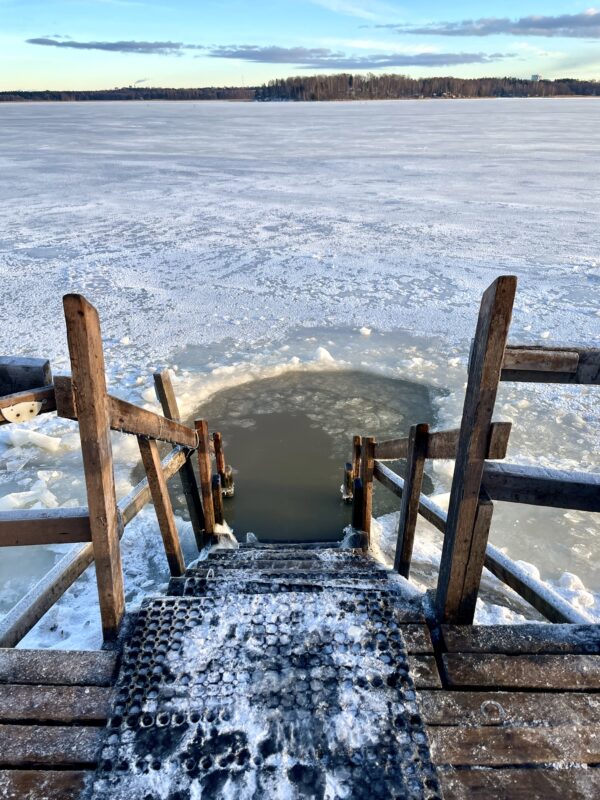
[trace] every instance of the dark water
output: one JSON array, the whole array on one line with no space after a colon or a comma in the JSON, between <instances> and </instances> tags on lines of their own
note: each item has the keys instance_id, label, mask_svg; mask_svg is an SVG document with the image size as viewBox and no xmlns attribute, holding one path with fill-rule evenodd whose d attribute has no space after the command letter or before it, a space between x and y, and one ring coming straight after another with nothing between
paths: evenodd
<instances>
[{"instance_id":1,"label":"dark water","mask_svg":"<svg viewBox=\"0 0 600 800\"><path fill-rule=\"evenodd\" d=\"M210 431L220 430L223 435L227 462L235 468L236 496L224 502L226 519L240 539L250 530L262 541L324 540L341 538L342 530L350 521L350 508L342 502L340 492L344 464L350 457L353 434L372 435L381 440L406 435L411 424L418 422L435 423L434 392L426 386L356 371L296 372L235 387L218 393L196 410L194 416L208 419ZM398 509L399 501L384 488L376 485L374 505L377 515ZM431 491L432 483L426 476L424 490Z\"/></svg>"}]
</instances>

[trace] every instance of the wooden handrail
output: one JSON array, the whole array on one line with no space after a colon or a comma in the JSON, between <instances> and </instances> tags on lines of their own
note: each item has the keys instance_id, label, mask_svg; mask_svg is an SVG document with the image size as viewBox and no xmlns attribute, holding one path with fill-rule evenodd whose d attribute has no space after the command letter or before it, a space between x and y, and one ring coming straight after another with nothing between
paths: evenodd
<instances>
[{"instance_id":1,"label":"wooden handrail","mask_svg":"<svg viewBox=\"0 0 600 800\"><path fill-rule=\"evenodd\" d=\"M87 508L79 508L35 509L24 509L0 512L0 547L91 542L90 520Z\"/></svg>"},{"instance_id":2,"label":"wooden handrail","mask_svg":"<svg viewBox=\"0 0 600 800\"><path fill-rule=\"evenodd\" d=\"M39 413L47 413L56 410L55 394L53 384L0 397L0 425L7 425L14 421L4 416L3 409L8 409L22 404L41 403L41 408Z\"/></svg>"},{"instance_id":3,"label":"wooden handrail","mask_svg":"<svg viewBox=\"0 0 600 800\"><path fill-rule=\"evenodd\" d=\"M425 459L453 460L456 456L460 432L459 428L452 430L428 432ZM498 422L490 424L487 458L492 460L505 458L511 429L511 422ZM389 461L408 458L410 437L407 437L375 444L375 458L379 461Z\"/></svg>"},{"instance_id":4,"label":"wooden handrail","mask_svg":"<svg viewBox=\"0 0 600 800\"><path fill-rule=\"evenodd\" d=\"M555 383L589 385L600 385L600 348L521 346L508 345L505 352L501 376L501 381Z\"/></svg>"},{"instance_id":5,"label":"wooden handrail","mask_svg":"<svg viewBox=\"0 0 600 800\"><path fill-rule=\"evenodd\" d=\"M486 463L483 474L482 485L493 500L593 512L600 512L600 474L594 473L570 472L552 469L504 464L492 464Z\"/></svg>"},{"instance_id":6,"label":"wooden handrail","mask_svg":"<svg viewBox=\"0 0 600 800\"><path fill-rule=\"evenodd\" d=\"M148 479L144 478L125 496L119 501L118 506L125 527L130 522L152 498ZM189 451L183 448L176 448L162 460L161 465L166 483L173 478L185 464L189 457Z\"/></svg>"},{"instance_id":7,"label":"wooden handrail","mask_svg":"<svg viewBox=\"0 0 600 800\"><path fill-rule=\"evenodd\" d=\"M552 622L560 622L578 624L589 624L595 621L584 613L576 609L559 594L542 582L534 578L497 548L488 543L486 547L484 564L487 569L524 599L547 619ZM447 513L429 498L421 493L419 500L419 514L444 534L447 520ZM382 463L375 462L374 477L399 497L402 497L405 481Z\"/></svg>"},{"instance_id":8,"label":"wooden handrail","mask_svg":"<svg viewBox=\"0 0 600 800\"><path fill-rule=\"evenodd\" d=\"M112 430L134 435L146 437L195 450L197 446L197 437L195 431L189 427L160 415L137 406L129 402L107 395L110 426ZM57 411L60 417L77 420L78 416L73 394L72 379L65 376L56 376L54 380Z\"/></svg>"}]
</instances>

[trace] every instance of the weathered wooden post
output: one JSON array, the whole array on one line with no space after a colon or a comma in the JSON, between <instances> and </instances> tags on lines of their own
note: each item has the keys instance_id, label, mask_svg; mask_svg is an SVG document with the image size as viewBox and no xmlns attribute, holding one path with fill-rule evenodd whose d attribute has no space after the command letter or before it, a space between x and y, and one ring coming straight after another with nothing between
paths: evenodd
<instances>
[{"instance_id":1,"label":"weathered wooden post","mask_svg":"<svg viewBox=\"0 0 600 800\"><path fill-rule=\"evenodd\" d=\"M197 482L192 462L189 458L179 473L196 542L199 550L203 547L204 516ZM165 370L154 374L155 389L165 417L180 422L180 414L169 371Z\"/></svg>"},{"instance_id":2,"label":"weathered wooden post","mask_svg":"<svg viewBox=\"0 0 600 800\"><path fill-rule=\"evenodd\" d=\"M185 564L167 485L163 471L159 452L156 440L138 437L139 447L159 525L170 570L172 576L179 577L185 573Z\"/></svg>"},{"instance_id":3,"label":"weathered wooden post","mask_svg":"<svg viewBox=\"0 0 600 800\"><path fill-rule=\"evenodd\" d=\"M486 527L483 523L476 526L482 477L488 446L488 439L512 313L517 281L514 276L500 276L485 292L481 303L477 327L469 364L468 380L452 485L436 597L437 612L441 621L467 625L472 619L472 575L481 574L485 545L481 540L488 537ZM471 589L467 584L467 576L471 576ZM487 508L481 511L482 516L490 513Z\"/></svg>"},{"instance_id":4,"label":"weathered wooden post","mask_svg":"<svg viewBox=\"0 0 600 800\"><path fill-rule=\"evenodd\" d=\"M361 437L357 435L353 436L352 455L352 479L353 481L360 477L360 470L361 448Z\"/></svg>"},{"instance_id":5,"label":"weathered wooden post","mask_svg":"<svg viewBox=\"0 0 600 800\"><path fill-rule=\"evenodd\" d=\"M367 535L367 546L370 546L370 539L372 516L372 502L373 490L375 441L373 437L362 437L361 442L361 472L360 476L363 490L362 499L362 519L363 525L362 529Z\"/></svg>"},{"instance_id":6,"label":"weathered wooden post","mask_svg":"<svg viewBox=\"0 0 600 800\"><path fill-rule=\"evenodd\" d=\"M213 440L217 472L221 480L221 490L224 498L233 497L235 490L233 475L233 470L230 466L226 464L223 445L222 436L220 432L213 433Z\"/></svg>"},{"instance_id":7,"label":"weathered wooden post","mask_svg":"<svg viewBox=\"0 0 600 800\"><path fill-rule=\"evenodd\" d=\"M406 473L397 532L397 539L394 565L394 569L405 578L409 577L419 506L429 434L429 427L426 423L410 427Z\"/></svg>"},{"instance_id":8,"label":"weathered wooden post","mask_svg":"<svg viewBox=\"0 0 600 800\"><path fill-rule=\"evenodd\" d=\"M351 461L345 464L344 472L342 490L342 498L345 503L348 504L352 503L353 499L353 470Z\"/></svg>"},{"instance_id":9,"label":"weathered wooden post","mask_svg":"<svg viewBox=\"0 0 600 800\"><path fill-rule=\"evenodd\" d=\"M195 428L198 435L198 458L202 500L205 524L205 534L209 539L214 534L215 520L212 492L212 473L210 455L210 444L208 428L208 424L206 420L196 420L195 424Z\"/></svg>"},{"instance_id":10,"label":"weathered wooden post","mask_svg":"<svg viewBox=\"0 0 600 800\"><path fill-rule=\"evenodd\" d=\"M221 485L221 478L219 474L214 474L212 477L212 496L215 520L215 524L223 525L224 521L223 496Z\"/></svg>"},{"instance_id":11,"label":"weathered wooden post","mask_svg":"<svg viewBox=\"0 0 600 800\"><path fill-rule=\"evenodd\" d=\"M363 485L360 478L354 479L353 492L352 517L351 525L354 530L360 532L364 531L363 510Z\"/></svg>"},{"instance_id":12,"label":"weathered wooden post","mask_svg":"<svg viewBox=\"0 0 600 800\"><path fill-rule=\"evenodd\" d=\"M67 294L63 300L72 373L74 399L78 417L92 538L104 639L113 639L117 636L125 607L122 568L119 541L119 528L113 467L109 409L106 385L104 358L99 320L97 310L81 295Z\"/></svg>"}]
</instances>

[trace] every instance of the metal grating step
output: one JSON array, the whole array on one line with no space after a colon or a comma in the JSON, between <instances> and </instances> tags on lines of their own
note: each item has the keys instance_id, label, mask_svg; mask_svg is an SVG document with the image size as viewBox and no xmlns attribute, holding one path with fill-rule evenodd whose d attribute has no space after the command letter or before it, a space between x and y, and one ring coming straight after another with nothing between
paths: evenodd
<instances>
[{"instance_id":1,"label":"metal grating step","mask_svg":"<svg viewBox=\"0 0 600 800\"><path fill-rule=\"evenodd\" d=\"M420 717L394 597L373 596L356 589L347 591L336 589L313 593L262 594L193 598L163 598L148 600L143 606L124 653L108 735L93 786L93 800L181 800L188 797L269 800L277 798L435 800L441 796Z\"/></svg>"}]
</instances>

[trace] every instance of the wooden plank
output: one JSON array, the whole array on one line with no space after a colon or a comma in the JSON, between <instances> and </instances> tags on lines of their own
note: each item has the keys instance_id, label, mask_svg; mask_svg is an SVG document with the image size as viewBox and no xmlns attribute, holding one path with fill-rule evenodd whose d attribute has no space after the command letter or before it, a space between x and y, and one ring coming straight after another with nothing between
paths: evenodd
<instances>
[{"instance_id":1,"label":"wooden plank","mask_svg":"<svg viewBox=\"0 0 600 800\"><path fill-rule=\"evenodd\" d=\"M437 764L497 766L530 764L579 763L596 764L600 762L600 724L584 725L564 725L553 727L497 727L463 728L457 736L456 728L433 727L428 730L432 759Z\"/></svg>"},{"instance_id":2,"label":"wooden plank","mask_svg":"<svg viewBox=\"0 0 600 800\"><path fill-rule=\"evenodd\" d=\"M465 602L465 580L479 500L481 480L489 441L489 432L511 318L517 280L512 276L502 276L497 279L483 295L469 368L468 380L450 500L436 595L436 608L441 621L461 623L469 610L462 607Z\"/></svg>"},{"instance_id":3,"label":"wooden plank","mask_svg":"<svg viewBox=\"0 0 600 800\"><path fill-rule=\"evenodd\" d=\"M57 509L24 509L0 512L0 547L87 542L91 541L91 533L89 517L87 508L59 508Z\"/></svg>"},{"instance_id":4,"label":"wooden plank","mask_svg":"<svg viewBox=\"0 0 600 800\"><path fill-rule=\"evenodd\" d=\"M501 375L501 381L526 382L559 383L575 385L600 385L600 348L552 348L553 352L571 353L576 352L578 356L578 363L576 371L560 371L552 369L544 370L537 367L533 370L528 370L508 368L503 368ZM544 351L544 348L520 348L512 346L506 349L512 352L520 349Z\"/></svg>"},{"instance_id":5,"label":"wooden plank","mask_svg":"<svg viewBox=\"0 0 600 800\"><path fill-rule=\"evenodd\" d=\"M89 771L73 770L62 771L58 770L0 770L0 800L79 800L93 774Z\"/></svg>"},{"instance_id":6,"label":"wooden plank","mask_svg":"<svg viewBox=\"0 0 600 800\"><path fill-rule=\"evenodd\" d=\"M435 657L431 655L409 655L408 660L410 673L417 689L441 689L442 685L439 674Z\"/></svg>"},{"instance_id":7,"label":"wooden plank","mask_svg":"<svg viewBox=\"0 0 600 800\"><path fill-rule=\"evenodd\" d=\"M401 630L408 654L423 654L432 655L434 652L430 633L428 627L423 624L419 625L411 624L407 625L403 624Z\"/></svg>"},{"instance_id":8,"label":"wooden plank","mask_svg":"<svg viewBox=\"0 0 600 800\"><path fill-rule=\"evenodd\" d=\"M427 726L440 726L479 727L505 725L528 726L554 726L564 724L600 723L600 695L569 692L540 692L446 691L442 692L425 690L418 693L418 702L423 720Z\"/></svg>"},{"instance_id":9,"label":"wooden plank","mask_svg":"<svg viewBox=\"0 0 600 800\"><path fill-rule=\"evenodd\" d=\"M15 646L37 623L43 616L66 591L94 560L93 544L88 544L81 547L74 547L50 570L21 599L0 621L0 648L10 648Z\"/></svg>"},{"instance_id":10,"label":"wooden plank","mask_svg":"<svg viewBox=\"0 0 600 800\"><path fill-rule=\"evenodd\" d=\"M171 575L178 578L185 573L185 564L167 485L161 463L157 442L139 437L138 442L142 459L148 482Z\"/></svg>"},{"instance_id":11,"label":"wooden plank","mask_svg":"<svg viewBox=\"0 0 600 800\"><path fill-rule=\"evenodd\" d=\"M561 624L528 623L520 625L466 626L441 625L441 633L445 649L450 652L468 653L472 652L518 654L554 654L565 653L594 655L600 653L600 624L581 625Z\"/></svg>"},{"instance_id":12,"label":"wooden plank","mask_svg":"<svg viewBox=\"0 0 600 800\"><path fill-rule=\"evenodd\" d=\"M50 363L47 359L4 356L0 358L0 397L27 391L52 384L52 376Z\"/></svg>"},{"instance_id":13,"label":"wooden plank","mask_svg":"<svg viewBox=\"0 0 600 800\"><path fill-rule=\"evenodd\" d=\"M203 543L204 517L199 490L192 462L189 458L183 466L179 474L197 546L200 551ZM155 389L165 417L180 422L181 418L169 371L165 370L154 374Z\"/></svg>"},{"instance_id":14,"label":"wooden plank","mask_svg":"<svg viewBox=\"0 0 600 800\"><path fill-rule=\"evenodd\" d=\"M63 300L73 378L73 389L78 418L87 493L103 633L105 639L113 639L117 636L124 612L125 604L119 537L119 525L114 480L108 399L106 388L104 359L99 319L96 309L81 295L67 294Z\"/></svg>"},{"instance_id":15,"label":"wooden plank","mask_svg":"<svg viewBox=\"0 0 600 800\"><path fill-rule=\"evenodd\" d=\"M586 624L593 623L594 619L581 610L575 608L548 585L536 579L494 546L488 543L486 550L485 567L496 576L515 591L549 620L556 623Z\"/></svg>"},{"instance_id":16,"label":"wooden plank","mask_svg":"<svg viewBox=\"0 0 600 800\"><path fill-rule=\"evenodd\" d=\"M600 511L600 473L570 472L544 468L495 463L485 465L482 482L487 492L493 500L594 512Z\"/></svg>"},{"instance_id":17,"label":"wooden plank","mask_svg":"<svg viewBox=\"0 0 600 800\"><path fill-rule=\"evenodd\" d=\"M53 385L45 387L30 390L0 397L0 425L10 424L12 420L12 415L7 411L17 406L35 404L40 404L39 413L47 413L56 410L55 392ZM28 413L25 417L29 418ZM3 410L5 411L6 415L4 415Z\"/></svg>"},{"instance_id":18,"label":"wooden plank","mask_svg":"<svg viewBox=\"0 0 600 800\"><path fill-rule=\"evenodd\" d=\"M0 649L0 684L33 684L111 686L115 678L118 664L118 655L113 651L79 651Z\"/></svg>"},{"instance_id":19,"label":"wooden plank","mask_svg":"<svg viewBox=\"0 0 600 800\"><path fill-rule=\"evenodd\" d=\"M205 532L207 539L213 536L215 525L215 518L212 495L212 470L210 456L210 444L208 428L208 424L206 420L198 420L194 423L198 439L198 459L200 479L200 483L205 524Z\"/></svg>"},{"instance_id":20,"label":"wooden plank","mask_svg":"<svg viewBox=\"0 0 600 800\"><path fill-rule=\"evenodd\" d=\"M442 656L448 687L484 687L532 689L579 690L600 690L600 655L514 655L474 653L470 654L447 653Z\"/></svg>"},{"instance_id":21,"label":"wooden plank","mask_svg":"<svg viewBox=\"0 0 600 800\"><path fill-rule=\"evenodd\" d=\"M359 532L363 532L364 525L363 516L363 485L360 477L354 480L353 485L352 512L351 525L354 530ZM368 540L365 541L365 546L368 546Z\"/></svg>"},{"instance_id":22,"label":"wooden plank","mask_svg":"<svg viewBox=\"0 0 600 800\"><path fill-rule=\"evenodd\" d=\"M419 514L443 533L444 532L447 518L446 512L425 495L421 494L419 501ZM399 476L380 462L376 461L374 467L374 477L379 481L387 488L399 497L402 497L404 488L404 480Z\"/></svg>"},{"instance_id":23,"label":"wooden plank","mask_svg":"<svg viewBox=\"0 0 600 800\"><path fill-rule=\"evenodd\" d=\"M353 436L352 453L352 461L353 481L360 477L360 470L361 448L361 437L357 435Z\"/></svg>"},{"instance_id":24,"label":"wooden plank","mask_svg":"<svg viewBox=\"0 0 600 800\"><path fill-rule=\"evenodd\" d=\"M373 437L362 437L361 442L361 474L360 476L362 484L362 512L361 517L363 526L362 529L367 535L367 547L370 541L370 536L372 520L373 485L374 455L375 441Z\"/></svg>"},{"instance_id":25,"label":"wooden plank","mask_svg":"<svg viewBox=\"0 0 600 800\"><path fill-rule=\"evenodd\" d=\"M492 768L462 769L443 769L437 771L445 800L590 800L600 796L600 768L560 768L552 766L547 768L522 768L502 769Z\"/></svg>"},{"instance_id":26,"label":"wooden plank","mask_svg":"<svg viewBox=\"0 0 600 800\"><path fill-rule=\"evenodd\" d=\"M147 477L139 483L125 496L119 501L118 506L122 519L123 525L127 525L141 510L150 501L152 497ZM161 462L165 482L167 482L178 473L189 458L189 451L183 448L177 447Z\"/></svg>"},{"instance_id":27,"label":"wooden plank","mask_svg":"<svg viewBox=\"0 0 600 800\"><path fill-rule=\"evenodd\" d=\"M481 488L469 550L466 556L467 560L464 570L462 596L460 610L460 620L463 625L471 625L474 619L477 600L479 591L494 508L490 499L482 488Z\"/></svg>"},{"instance_id":28,"label":"wooden plank","mask_svg":"<svg viewBox=\"0 0 600 800\"><path fill-rule=\"evenodd\" d=\"M142 408L124 400L108 395L107 397L110 428L118 432L147 437L195 450L196 446L196 437L193 429L148 410ZM73 386L70 378L63 376L57 376L54 381L56 393L57 412L60 417L77 420L79 415L79 406L71 391Z\"/></svg>"},{"instance_id":29,"label":"wooden plank","mask_svg":"<svg viewBox=\"0 0 600 800\"><path fill-rule=\"evenodd\" d=\"M92 767L96 765L104 734L103 728L84 726L79 727L14 725L0 725L0 767L49 767L53 768Z\"/></svg>"},{"instance_id":30,"label":"wooden plank","mask_svg":"<svg viewBox=\"0 0 600 800\"><path fill-rule=\"evenodd\" d=\"M530 371L545 371L576 373L579 365L579 353L575 350L556 350L544 347L520 347L508 346L505 351L502 368L507 370Z\"/></svg>"},{"instance_id":31,"label":"wooden plank","mask_svg":"<svg viewBox=\"0 0 600 800\"><path fill-rule=\"evenodd\" d=\"M404 484L397 530L394 570L404 577L408 579L410 571L416 526L423 480L425 459L427 451L429 435L429 426L425 424L418 424L410 428L405 482Z\"/></svg>"},{"instance_id":32,"label":"wooden plank","mask_svg":"<svg viewBox=\"0 0 600 800\"><path fill-rule=\"evenodd\" d=\"M429 432L426 444L425 459L452 459L456 457L460 433L459 429ZM486 457L490 459L501 459L505 458L512 423L506 422L491 423ZM404 459L408 459L410 437L375 444L375 459L380 461Z\"/></svg>"},{"instance_id":33,"label":"wooden plank","mask_svg":"<svg viewBox=\"0 0 600 800\"><path fill-rule=\"evenodd\" d=\"M65 725L75 723L102 724L106 722L113 691L109 687L87 686L47 686L13 685L0 685L0 723L35 723L39 724L58 723Z\"/></svg>"},{"instance_id":34,"label":"wooden plank","mask_svg":"<svg viewBox=\"0 0 600 800\"><path fill-rule=\"evenodd\" d=\"M221 474L214 474L212 477L212 491L213 507L215 518L215 524L222 525L224 524L223 496L221 486Z\"/></svg>"}]
</instances>

